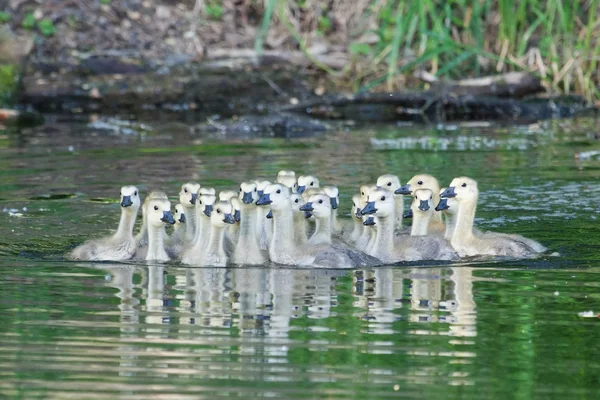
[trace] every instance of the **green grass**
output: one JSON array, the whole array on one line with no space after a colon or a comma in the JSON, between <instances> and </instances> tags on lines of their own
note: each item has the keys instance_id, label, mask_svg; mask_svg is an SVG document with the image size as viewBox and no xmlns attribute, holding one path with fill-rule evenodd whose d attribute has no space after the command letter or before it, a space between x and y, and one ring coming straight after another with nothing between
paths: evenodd
<instances>
[{"instance_id":1,"label":"green grass","mask_svg":"<svg viewBox=\"0 0 600 400\"><path fill-rule=\"evenodd\" d=\"M13 95L16 88L16 78L17 70L15 66L10 64L4 64L0 66L0 107L9 105L13 105L12 104L14 100Z\"/></svg>"},{"instance_id":2,"label":"green grass","mask_svg":"<svg viewBox=\"0 0 600 400\"><path fill-rule=\"evenodd\" d=\"M348 51L353 60L353 67L340 71L333 71L326 66L315 65L346 80L352 87L362 90L393 90L403 87L406 79L416 70L425 70L441 78L454 79L513 71L528 71L540 76L548 89L557 93L579 93L591 100L600 98L600 93L596 88L600 79L597 71L600 54L600 22L597 11L600 0L525 0L518 2L510 0L462 0L405 2L396 0L371 0L369 11L362 18L369 18L379 41L366 44L355 39L348 42ZM327 12L332 3L322 0L310 1L312 7L303 7L304 2L296 0L267 0L255 44L257 52L262 52L264 39L272 24L272 16L275 9L300 7L301 13L277 12L279 21L297 41L301 50L307 49L306 32L297 30L310 12L321 14L308 15L319 22L314 27L316 36L335 32L335 24L331 24ZM351 37L359 38L363 32L352 32Z\"/></svg>"}]
</instances>

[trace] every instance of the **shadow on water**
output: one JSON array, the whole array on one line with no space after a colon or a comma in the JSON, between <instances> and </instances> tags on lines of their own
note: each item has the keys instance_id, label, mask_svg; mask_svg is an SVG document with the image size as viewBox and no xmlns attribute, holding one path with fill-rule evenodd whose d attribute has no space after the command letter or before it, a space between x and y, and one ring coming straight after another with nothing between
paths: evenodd
<instances>
[{"instance_id":1,"label":"shadow on water","mask_svg":"<svg viewBox=\"0 0 600 400\"><path fill-rule=\"evenodd\" d=\"M322 135L289 140L264 136L250 140L202 133L193 126L170 121L147 123L102 120L76 122L48 118L46 125L0 135L0 327L0 398L197 398L201 397L352 398L536 398L595 398L600 381L596 327L600 310L600 236L597 231L600 153L595 120L552 121L524 126L386 126L338 127ZM87 238L105 235L117 227L119 206L115 199L121 185L134 183L143 194L156 187L168 192L174 202L182 181L195 180L219 190L236 187L238 182L253 177L274 177L281 168L316 174L325 183L337 184L341 190L340 215L349 213L350 198L359 185L373 181L384 172L396 172L404 182L418 172L432 173L445 185L458 174L477 178L481 192L476 221L479 229L518 233L540 241L558 255L529 260L463 260L455 264L439 263L402 264L362 270L293 269L277 267L249 268L186 268L175 262L164 265L65 262L62 255Z\"/></svg>"}]
</instances>

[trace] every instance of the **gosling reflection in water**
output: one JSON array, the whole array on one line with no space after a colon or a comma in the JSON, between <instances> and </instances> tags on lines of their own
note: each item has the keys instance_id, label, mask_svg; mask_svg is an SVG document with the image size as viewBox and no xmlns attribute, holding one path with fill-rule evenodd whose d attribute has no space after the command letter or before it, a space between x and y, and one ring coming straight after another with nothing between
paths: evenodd
<instances>
[{"instance_id":1,"label":"gosling reflection in water","mask_svg":"<svg viewBox=\"0 0 600 400\"><path fill-rule=\"evenodd\" d=\"M275 365L290 364L289 351L296 346L306 345L311 354L329 350L332 343L339 347L339 337L353 331L369 335L367 353L390 354L402 352L413 357L431 357L436 355L421 350L416 338L425 335L450 336L447 340L449 350L443 352L451 364L465 363L474 353L464 346L460 351L452 350L456 344L472 345L471 337L476 336L476 306L473 296L473 270L465 267L447 268L380 268L350 271L321 269L317 270L247 268L177 268L161 266L140 266L95 264L89 268L105 270L106 287L116 288L115 296L121 299L118 306L121 337L118 349L123 352L118 373L124 376L135 374L141 368L160 368L159 376L170 376L170 369L190 368L184 357L178 367L159 358L149 360L148 353L157 355L164 350L163 346L175 340L181 354L188 353L205 360L193 366L194 372L209 370L210 364L205 362L206 357L229 356L237 363L249 364L266 374ZM348 311L358 317L338 325L335 319L347 317ZM408 338L415 346L397 347ZM140 340L152 344L140 350ZM234 371L228 369L227 376L238 377ZM461 377L463 383L470 383L469 378ZM344 311L338 316L338 306L342 306ZM303 331L303 335L291 335Z\"/></svg>"},{"instance_id":2,"label":"gosling reflection in water","mask_svg":"<svg viewBox=\"0 0 600 400\"><path fill-rule=\"evenodd\" d=\"M409 332L415 334L446 334L452 336L471 337L476 335L476 307L473 295L473 283L472 268L462 267L453 268L415 268L410 270L383 268L367 270L358 270L354 272L354 292L356 299L353 306L362 309L354 314L360 319L369 321L368 333L377 334L394 334L391 323L398 321L407 320L412 323L419 323L424 325ZM449 324L449 331L443 331L428 329L426 324L445 323ZM410 304L409 309L403 309L403 304Z\"/></svg>"}]
</instances>

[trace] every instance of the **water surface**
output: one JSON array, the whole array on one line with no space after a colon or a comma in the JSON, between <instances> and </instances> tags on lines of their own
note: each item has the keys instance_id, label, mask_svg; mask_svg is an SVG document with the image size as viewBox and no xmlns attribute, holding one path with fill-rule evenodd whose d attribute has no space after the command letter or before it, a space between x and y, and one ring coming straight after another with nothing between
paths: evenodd
<instances>
[{"instance_id":1,"label":"water surface","mask_svg":"<svg viewBox=\"0 0 600 400\"><path fill-rule=\"evenodd\" d=\"M227 137L203 136L183 124L149 122L141 125L108 119L74 122L57 118L40 127L0 135L0 397L15 398L260 398L491 398L596 398L600 384L600 348L597 344L600 308L600 237L598 233L600 145L594 120L556 121L517 127L456 126L422 127L357 127L338 130L322 137L289 140L264 138L244 142ZM532 236L560 255L525 261L511 260L433 265L399 265L360 270L316 270L285 268L186 268L180 264L82 263L63 261L62 255L83 239L109 233L118 223L119 207L115 199L122 184L136 184L143 194L160 187L176 199L181 182L195 180L218 189L235 188L241 180L258 177L273 178L280 168L318 175L322 182L340 185L342 211L349 212L350 198L360 184L372 182L382 173L397 173L404 182L418 172L432 173L445 185L460 174L477 179L481 192L477 223L480 228Z\"/></svg>"}]
</instances>

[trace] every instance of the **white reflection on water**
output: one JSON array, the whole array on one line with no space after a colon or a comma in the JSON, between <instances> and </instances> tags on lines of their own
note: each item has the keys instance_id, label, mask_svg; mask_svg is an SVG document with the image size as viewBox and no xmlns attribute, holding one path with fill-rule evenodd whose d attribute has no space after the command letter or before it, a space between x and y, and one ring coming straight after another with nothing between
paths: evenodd
<instances>
[{"instance_id":1,"label":"white reflection on water","mask_svg":"<svg viewBox=\"0 0 600 400\"><path fill-rule=\"evenodd\" d=\"M164 377L198 374L216 379L264 380L274 382L290 382L295 380L297 371L289 357L290 349L304 346L312 353L355 349L358 353L385 355L404 353L411 356L448 360L448 365L462 365L476 355L471 348L477 335L472 269L467 267L412 269L382 268L356 271L322 270L219 268L186 269L158 266L86 265L95 268L103 268L110 276L105 285L118 289L121 337L118 349L120 353L119 376L135 376L139 374ZM363 339L349 345L334 339L340 335L345 335L350 327L336 325L338 301L339 291L338 279L351 274L354 314ZM397 339L423 336L447 337L447 345L438 351L419 346L402 346ZM435 367L424 367L410 372L406 379L413 383L430 383L437 372ZM327 366L321 366L322 371L310 373L308 379L312 382L334 382L347 379L345 375L332 375ZM397 382L394 369L381 368L378 373L372 372L374 382ZM473 384L464 372L454 371L448 378L448 384ZM297 331L309 332L309 340L294 339ZM177 352L167 350L167 345L178 345ZM309 323L299 325L292 322L296 318ZM236 357L237 363L223 362ZM148 345L139 350L144 340Z\"/></svg>"}]
</instances>

